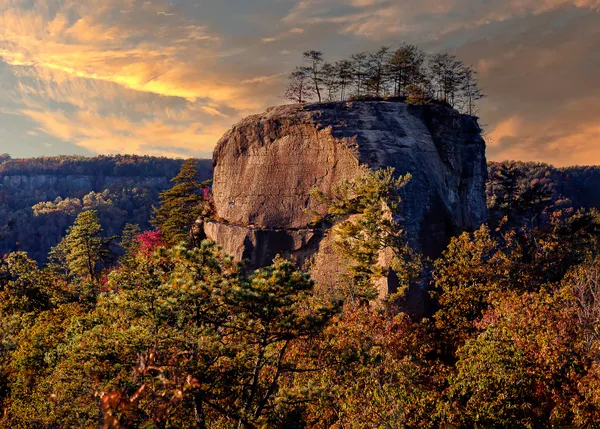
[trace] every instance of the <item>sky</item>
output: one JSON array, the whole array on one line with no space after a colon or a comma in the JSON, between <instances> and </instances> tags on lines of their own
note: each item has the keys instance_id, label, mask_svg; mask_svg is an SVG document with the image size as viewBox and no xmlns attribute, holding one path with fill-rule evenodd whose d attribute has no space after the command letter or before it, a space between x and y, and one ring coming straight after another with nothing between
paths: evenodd
<instances>
[{"instance_id":1,"label":"sky","mask_svg":"<svg viewBox=\"0 0 600 429\"><path fill-rule=\"evenodd\" d=\"M428 52L449 52L475 67L487 97L481 104L479 115L488 145L488 158L494 160L514 159L547 162L558 166L600 164L600 0L145 0L0 0L0 151L19 157L67 154L84 155L130 153L179 157L210 157L215 144L227 129L244 117L286 101L281 97L288 73L301 62L303 50L322 50L329 61L336 61L356 52L415 42Z\"/></svg>"}]
</instances>

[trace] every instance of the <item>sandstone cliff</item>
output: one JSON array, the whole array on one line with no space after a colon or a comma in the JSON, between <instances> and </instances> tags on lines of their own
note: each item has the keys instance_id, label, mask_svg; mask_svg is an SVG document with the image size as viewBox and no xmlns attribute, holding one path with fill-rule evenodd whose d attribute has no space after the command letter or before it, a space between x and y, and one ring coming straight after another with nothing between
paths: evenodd
<instances>
[{"instance_id":1,"label":"sandstone cliff","mask_svg":"<svg viewBox=\"0 0 600 429\"><path fill-rule=\"evenodd\" d=\"M411 173L413 178L404 191L403 215L408 236L413 246L428 256L438 256L451 236L465 230L475 229L486 219L485 184L487 173L484 141L475 117L461 115L451 108L439 105L413 106L396 102L341 102L307 105L288 105L272 108L261 114L248 117L233 127L219 142L214 152L214 197L218 221L208 222L204 227L207 236L215 240L234 256L249 259L252 266L267 265L277 253L293 254L302 259L316 251L325 232L310 228L311 211L324 209L308 195L313 186L325 192L342 180L356 177L364 166L374 169L390 166L395 168L398 174Z\"/></svg>"}]
</instances>

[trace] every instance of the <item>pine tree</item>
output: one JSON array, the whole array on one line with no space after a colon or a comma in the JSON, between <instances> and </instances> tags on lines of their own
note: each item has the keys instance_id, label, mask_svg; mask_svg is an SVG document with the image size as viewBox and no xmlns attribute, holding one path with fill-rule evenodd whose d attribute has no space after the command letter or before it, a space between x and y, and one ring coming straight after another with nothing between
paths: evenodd
<instances>
[{"instance_id":1,"label":"pine tree","mask_svg":"<svg viewBox=\"0 0 600 429\"><path fill-rule=\"evenodd\" d=\"M553 204L553 198L554 190L552 185L546 181L537 179L535 179L525 186L521 191L518 200L518 207L520 214L522 213L526 218L531 226L535 226L540 227L542 222L542 217L545 210Z\"/></svg>"},{"instance_id":2,"label":"pine tree","mask_svg":"<svg viewBox=\"0 0 600 429\"><path fill-rule=\"evenodd\" d=\"M324 219L317 215L315 221L331 220L335 225L332 229L334 240L334 247L346 269L349 281L348 290L343 291L344 298L363 300L375 299L377 292L373 286L374 280L387 274L390 269L396 274L401 285L398 292L400 296L420 272L421 260L408 244L400 220L401 189L410 181L411 175L395 176L393 168L367 172L353 181L345 181L334 188L330 197L316 190L311 191L311 195L328 206L328 216ZM378 262L381 252L391 251L393 256L389 267L381 266Z\"/></svg>"},{"instance_id":3,"label":"pine tree","mask_svg":"<svg viewBox=\"0 0 600 429\"><path fill-rule=\"evenodd\" d=\"M378 98L384 96L386 92L387 74L386 66L389 59L389 48L384 46L379 49L380 50L373 54L369 54L368 80L367 83L369 89L372 95Z\"/></svg>"},{"instance_id":4,"label":"pine tree","mask_svg":"<svg viewBox=\"0 0 600 429\"><path fill-rule=\"evenodd\" d=\"M128 222L125 226L121 234L121 238L120 247L123 249L124 253L119 259L120 264L123 266L130 266L135 258L136 253L139 251L140 245L137 239L137 236L142 233L139 225L129 224Z\"/></svg>"},{"instance_id":5,"label":"pine tree","mask_svg":"<svg viewBox=\"0 0 600 429\"><path fill-rule=\"evenodd\" d=\"M359 98L364 95L364 91L365 83L367 79L368 75L367 71L368 67L368 55L365 51L357 54L352 55L351 59L352 65L352 72L354 80L353 85L355 89L354 95Z\"/></svg>"},{"instance_id":6,"label":"pine tree","mask_svg":"<svg viewBox=\"0 0 600 429\"><path fill-rule=\"evenodd\" d=\"M460 97L462 106L462 112L471 116L476 115L478 111L477 104L480 100L486 97L479 86L477 78L477 71L471 67L465 67L461 78Z\"/></svg>"},{"instance_id":7,"label":"pine tree","mask_svg":"<svg viewBox=\"0 0 600 429\"><path fill-rule=\"evenodd\" d=\"M491 183L494 190L494 198L489 202L490 208L498 212L511 219L516 212L517 206L517 201L520 191L520 183L523 173L519 170L517 165L513 162L509 162L504 164L495 172L491 178ZM494 220L499 222L499 219Z\"/></svg>"},{"instance_id":8,"label":"pine tree","mask_svg":"<svg viewBox=\"0 0 600 429\"><path fill-rule=\"evenodd\" d=\"M421 83L423 74L422 69L425 57L424 53L421 49L414 45L403 44L400 48L393 53L387 65L387 70L393 82L394 88L394 96L399 97L399 96L408 95L408 88L412 85L417 85Z\"/></svg>"},{"instance_id":9,"label":"pine tree","mask_svg":"<svg viewBox=\"0 0 600 429\"><path fill-rule=\"evenodd\" d=\"M322 102L321 87L323 83L322 68L324 60L323 59L323 53L319 51L310 50L303 53L304 60L310 65L306 69L312 81L313 88L318 100L318 102Z\"/></svg>"},{"instance_id":10,"label":"pine tree","mask_svg":"<svg viewBox=\"0 0 600 429\"><path fill-rule=\"evenodd\" d=\"M335 101L337 93L340 87L340 84L338 78L337 68L330 63L325 63L322 68L322 79L323 85L327 92L327 101Z\"/></svg>"},{"instance_id":11,"label":"pine tree","mask_svg":"<svg viewBox=\"0 0 600 429\"><path fill-rule=\"evenodd\" d=\"M336 61L335 66L340 93L340 100L343 101L347 99L347 88L351 85L353 77L353 66L351 61L347 60Z\"/></svg>"},{"instance_id":12,"label":"pine tree","mask_svg":"<svg viewBox=\"0 0 600 429\"><path fill-rule=\"evenodd\" d=\"M98 219L98 212L95 210L91 210L80 213L64 238L52 251L50 257L53 262L64 269L65 274L70 278L78 279L85 282L99 283L102 264L109 255L108 244L113 240L101 238L103 230Z\"/></svg>"},{"instance_id":13,"label":"pine tree","mask_svg":"<svg viewBox=\"0 0 600 429\"><path fill-rule=\"evenodd\" d=\"M302 104L308 101L312 95L312 91L309 85L309 77L307 69L304 67L296 67L296 69L290 74L287 89L286 87L285 98L295 103Z\"/></svg>"},{"instance_id":14,"label":"pine tree","mask_svg":"<svg viewBox=\"0 0 600 429\"><path fill-rule=\"evenodd\" d=\"M160 208L155 209L152 225L160 230L165 242L169 245L174 245L184 242L189 243L189 232L192 225L202 214L206 214L209 208L203 192L208 187L209 182L199 182L196 160L190 159L185 162L177 176L171 180L175 185L170 189L160 194Z\"/></svg>"},{"instance_id":15,"label":"pine tree","mask_svg":"<svg viewBox=\"0 0 600 429\"><path fill-rule=\"evenodd\" d=\"M430 57L428 66L428 70L435 92L435 98L441 101L449 104L454 107L464 82L464 76L465 66L463 62L458 60L456 56L445 53L441 54L437 53Z\"/></svg>"}]
</instances>

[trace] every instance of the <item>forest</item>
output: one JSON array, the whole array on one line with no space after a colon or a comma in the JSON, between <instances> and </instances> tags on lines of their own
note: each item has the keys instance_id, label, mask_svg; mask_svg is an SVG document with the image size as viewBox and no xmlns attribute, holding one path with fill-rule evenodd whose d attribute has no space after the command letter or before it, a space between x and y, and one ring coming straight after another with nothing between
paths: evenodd
<instances>
[{"instance_id":1,"label":"forest","mask_svg":"<svg viewBox=\"0 0 600 429\"><path fill-rule=\"evenodd\" d=\"M382 207L399 208L401 191L408 179L390 170L376 171L336 187L330 196L314 194L328 206L326 221L331 223L348 274L338 291L324 290L292 262L279 257L269 266L252 272L191 231L196 218L214 218L209 183L201 173L203 164L189 159L159 197L147 231L129 222L118 237L106 236L98 207L81 207L61 240L49 252L48 263L41 266L24 251L8 253L0 263L0 426L10 428L55 427L259 428L264 427L297 428L323 427L344 428L597 427L600 420L600 218L596 168L557 169L543 164L491 163L488 190L490 221L479 229L455 237L438 260L427 260L408 247L399 219L382 216ZM375 262L381 246L394 249L394 265L405 287L383 302L375 302L372 279L378 275ZM412 282L428 282L432 311L424 318L413 319L402 310L403 294Z\"/></svg>"},{"instance_id":2,"label":"forest","mask_svg":"<svg viewBox=\"0 0 600 429\"><path fill-rule=\"evenodd\" d=\"M149 222L153 206L158 204L159 193L169 188L169 180L175 176L183 161L173 159L135 156L100 156L91 158L71 156L13 159L6 155L0 155L0 255L17 250L25 251L38 262L46 262L46 257L51 248L57 245L80 211L93 209L97 210L107 236L119 235L127 222L137 224L144 230L151 228ZM207 180L212 174L212 166L210 161L204 159L199 166L202 176Z\"/></svg>"}]
</instances>

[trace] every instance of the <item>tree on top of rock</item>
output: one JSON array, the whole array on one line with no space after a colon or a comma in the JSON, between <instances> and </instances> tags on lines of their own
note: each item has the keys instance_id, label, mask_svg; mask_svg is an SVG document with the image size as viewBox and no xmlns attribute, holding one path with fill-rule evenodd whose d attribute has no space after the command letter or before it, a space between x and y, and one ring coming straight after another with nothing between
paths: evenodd
<instances>
[{"instance_id":1,"label":"tree on top of rock","mask_svg":"<svg viewBox=\"0 0 600 429\"><path fill-rule=\"evenodd\" d=\"M322 69L324 60L323 59L323 53L319 51L312 50L304 52L303 56L305 61L309 64L306 68L311 79L314 90L319 102L323 101L322 100L321 91L321 87L323 80L323 74Z\"/></svg>"},{"instance_id":2,"label":"tree on top of rock","mask_svg":"<svg viewBox=\"0 0 600 429\"><path fill-rule=\"evenodd\" d=\"M386 65L389 60L389 47L383 46L375 53L369 54L369 59L368 78L367 85L371 94L378 98L384 96L386 92L387 76L387 69Z\"/></svg>"},{"instance_id":3,"label":"tree on top of rock","mask_svg":"<svg viewBox=\"0 0 600 429\"><path fill-rule=\"evenodd\" d=\"M311 96L312 92L309 87L310 81L306 68L302 67L298 67L289 75L289 82L285 94L285 98L295 103L302 104L308 101Z\"/></svg>"},{"instance_id":4,"label":"tree on top of rock","mask_svg":"<svg viewBox=\"0 0 600 429\"><path fill-rule=\"evenodd\" d=\"M393 85L393 93L395 97L404 96L408 95L408 90L411 85L417 85L421 83L424 76L423 67L426 55L420 48L414 45L404 44L392 54L387 65L387 70Z\"/></svg>"},{"instance_id":5,"label":"tree on top of rock","mask_svg":"<svg viewBox=\"0 0 600 429\"><path fill-rule=\"evenodd\" d=\"M168 245L175 245L182 242L189 243L189 231L194 222L202 215L206 215L210 210L209 204L204 195L204 190L209 186L209 182L199 182L196 160L191 159L185 162L177 176L171 180L175 185L170 189L160 194L160 207L155 210L152 224L161 231L163 238Z\"/></svg>"},{"instance_id":6,"label":"tree on top of rock","mask_svg":"<svg viewBox=\"0 0 600 429\"><path fill-rule=\"evenodd\" d=\"M463 81L465 67L464 63L460 61L453 55L445 53L439 53L432 56L429 61L429 73L435 96L439 100L454 106L458 97Z\"/></svg>"},{"instance_id":7,"label":"tree on top of rock","mask_svg":"<svg viewBox=\"0 0 600 429\"><path fill-rule=\"evenodd\" d=\"M472 115L478 114L477 103L485 96L479 87L476 70L453 55L445 53L427 54L419 47L405 43L393 52L389 46L384 46L374 53L364 52L353 54L349 59L341 60L331 63L326 62L322 52L313 50L304 52L303 57L305 64L290 74L285 97L297 103L328 100L381 100L391 97L403 98L408 104L428 104L436 101L449 105L465 114Z\"/></svg>"}]
</instances>

